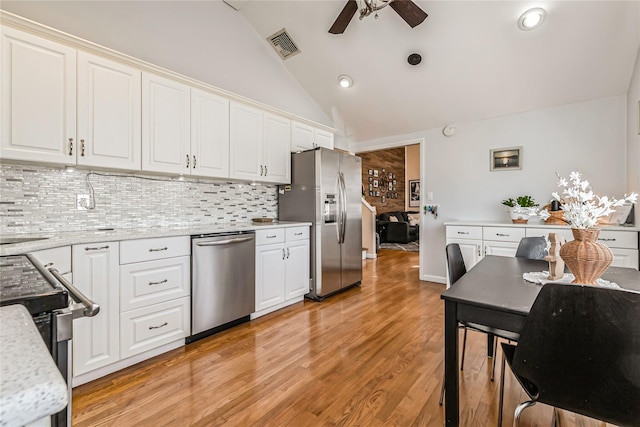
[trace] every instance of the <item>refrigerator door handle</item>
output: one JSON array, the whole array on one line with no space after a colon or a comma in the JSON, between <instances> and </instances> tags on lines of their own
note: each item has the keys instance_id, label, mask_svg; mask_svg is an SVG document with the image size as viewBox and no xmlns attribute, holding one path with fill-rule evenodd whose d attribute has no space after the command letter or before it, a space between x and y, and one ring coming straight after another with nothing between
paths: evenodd
<instances>
[{"instance_id":1,"label":"refrigerator door handle","mask_svg":"<svg viewBox=\"0 0 640 427\"><path fill-rule=\"evenodd\" d=\"M340 171L339 175L340 189L341 208L340 215L341 213L340 233L340 238L339 243L344 243L346 234L347 210L346 187L344 179L344 176Z\"/></svg>"}]
</instances>

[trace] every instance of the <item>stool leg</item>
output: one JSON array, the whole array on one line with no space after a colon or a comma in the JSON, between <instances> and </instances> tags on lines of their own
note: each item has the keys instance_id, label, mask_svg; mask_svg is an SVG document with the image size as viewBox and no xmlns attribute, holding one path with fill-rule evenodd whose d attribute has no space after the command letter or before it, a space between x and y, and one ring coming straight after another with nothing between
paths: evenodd
<instances>
[{"instance_id":1,"label":"stool leg","mask_svg":"<svg viewBox=\"0 0 640 427\"><path fill-rule=\"evenodd\" d=\"M499 406L498 423L498 427L502 426L503 409L504 393L505 368L505 359L503 354L501 363L502 369L500 382L499 399ZM494 359L496 357L494 352Z\"/></svg>"},{"instance_id":2,"label":"stool leg","mask_svg":"<svg viewBox=\"0 0 640 427\"><path fill-rule=\"evenodd\" d=\"M445 379L443 375L443 377L441 391L440 395L439 404L441 406L443 405L443 401L445 392Z\"/></svg>"},{"instance_id":3,"label":"stool leg","mask_svg":"<svg viewBox=\"0 0 640 427\"><path fill-rule=\"evenodd\" d=\"M498 337L494 337L494 345L492 363L491 378L490 376L491 381L494 381L495 368L497 355L497 349Z\"/></svg>"}]
</instances>

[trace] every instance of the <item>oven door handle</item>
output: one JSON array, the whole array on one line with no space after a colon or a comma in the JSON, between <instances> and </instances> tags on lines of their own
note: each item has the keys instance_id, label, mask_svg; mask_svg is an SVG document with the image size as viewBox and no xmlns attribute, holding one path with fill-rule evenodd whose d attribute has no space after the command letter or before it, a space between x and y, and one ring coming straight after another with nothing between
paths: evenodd
<instances>
[{"instance_id":1,"label":"oven door handle","mask_svg":"<svg viewBox=\"0 0 640 427\"><path fill-rule=\"evenodd\" d=\"M76 288L58 272L58 270L54 268L49 268L48 271L67 289L73 300L78 302L81 304L75 304L72 308L73 318L86 317L93 317L99 313L100 309L99 305L95 303L88 298L80 291Z\"/></svg>"}]
</instances>

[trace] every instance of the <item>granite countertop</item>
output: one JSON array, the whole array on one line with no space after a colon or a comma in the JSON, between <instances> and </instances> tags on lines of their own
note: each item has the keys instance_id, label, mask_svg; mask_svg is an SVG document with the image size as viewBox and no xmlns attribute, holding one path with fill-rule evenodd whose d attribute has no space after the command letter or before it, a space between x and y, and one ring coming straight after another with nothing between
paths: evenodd
<instances>
[{"instance_id":1,"label":"granite countertop","mask_svg":"<svg viewBox=\"0 0 640 427\"><path fill-rule=\"evenodd\" d=\"M247 231L254 231L262 229L302 226L310 226L312 222L275 221L270 223L245 222L202 225L191 227L187 226L136 228L118 228L106 230L99 229L78 231L43 233L7 235L2 236L6 238L16 237L35 238L44 238L46 239L12 244L5 244L0 246L0 256L23 254L35 251L76 244L95 243L110 241L119 241L162 237L185 236L226 232Z\"/></svg>"},{"instance_id":2,"label":"granite countertop","mask_svg":"<svg viewBox=\"0 0 640 427\"><path fill-rule=\"evenodd\" d=\"M444 226L481 226L502 227L525 228L530 228L539 227L544 228L567 229L572 228L568 225L560 224L548 224L541 220L530 220L528 223L522 224L513 223L509 221L484 220L453 220L444 222ZM636 226L608 225L603 224L596 227L602 230L627 231L640 231L640 227Z\"/></svg>"},{"instance_id":3,"label":"granite countertop","mask_svg":"<svg viewBox=\"0 0 640 427\"><path fill-rule=\"evenodd\" d=\"M0 426L21 426L59 412L67 406L69 398L66 383L54 362L33 321L31 316L24 306L16 304L0 307L0 386Z\"/></svg>"}]
</instances>

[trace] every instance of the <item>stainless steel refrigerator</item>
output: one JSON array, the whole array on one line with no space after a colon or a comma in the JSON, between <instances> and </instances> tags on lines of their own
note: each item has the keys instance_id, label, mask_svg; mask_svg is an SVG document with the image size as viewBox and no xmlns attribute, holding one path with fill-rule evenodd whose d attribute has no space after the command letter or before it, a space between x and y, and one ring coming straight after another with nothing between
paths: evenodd
<instances>
[{"instance_id":1,"label":"stainless steel refrigerator","mask_svg":"<svg viewBox=\"0 0 640 427\"><path fill-rule=\"evenodd\" d=\"M313 150L292 154L292 184L288 186L280 186L278 191L279 219L284 220L311 222L310 268L311 274L310 291L306 296L319 301L328 295L362 283L362 222L361 199L362 189L361 158L322 148L318 148Z\"/></svg>"}]
</instances>

